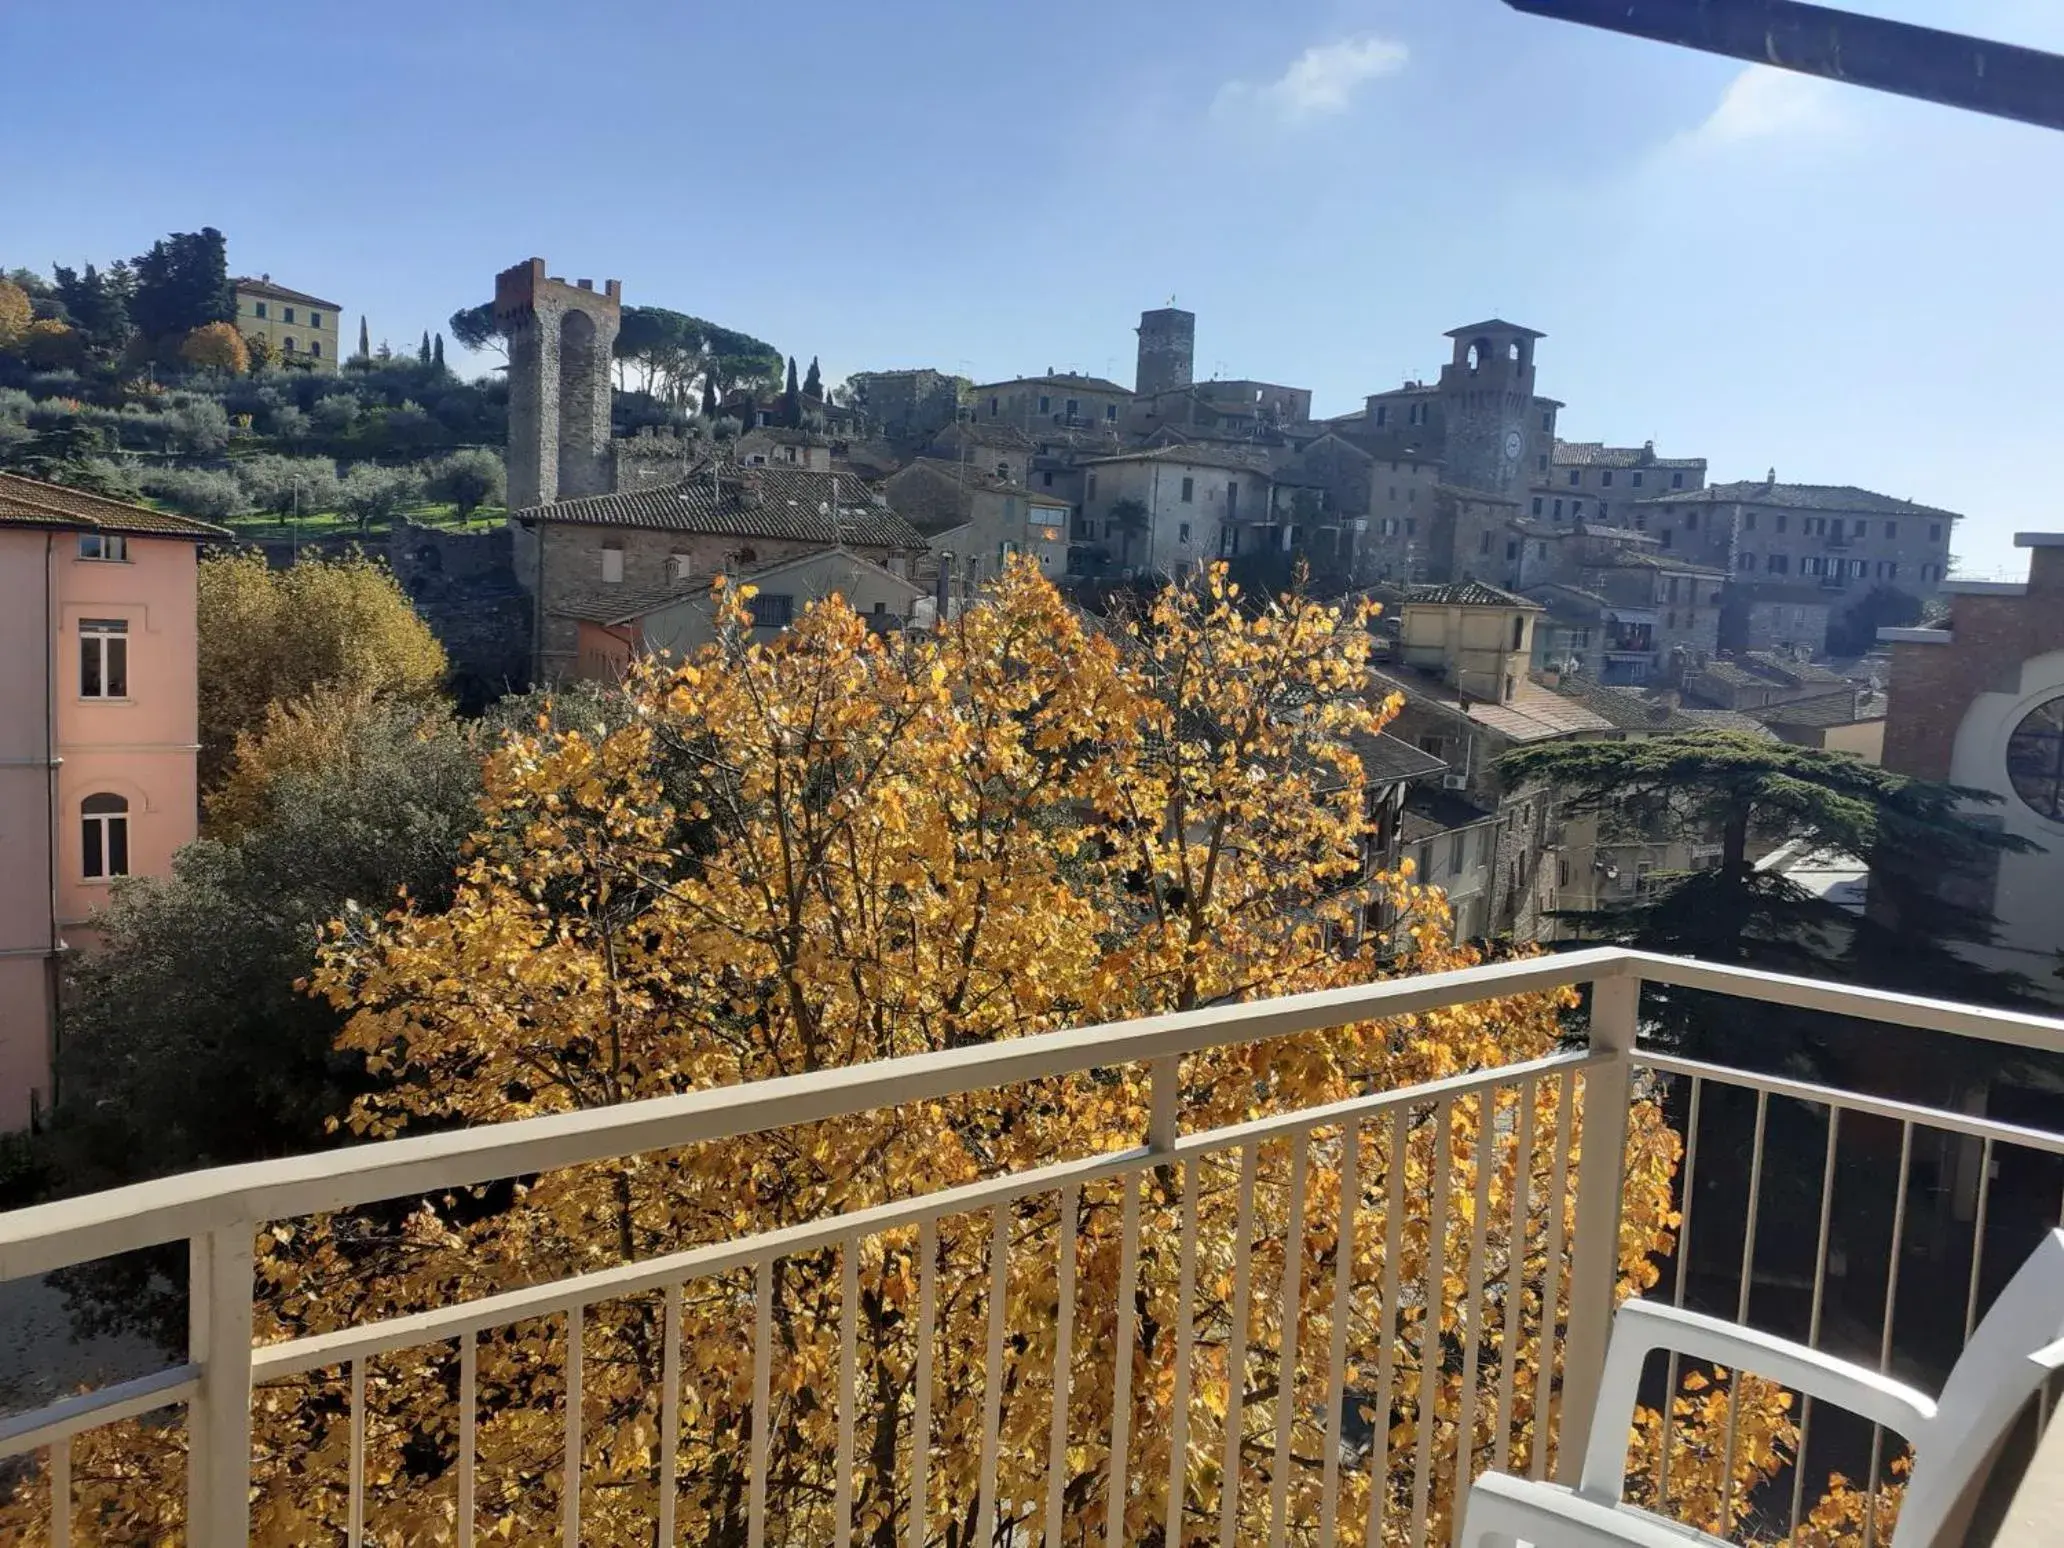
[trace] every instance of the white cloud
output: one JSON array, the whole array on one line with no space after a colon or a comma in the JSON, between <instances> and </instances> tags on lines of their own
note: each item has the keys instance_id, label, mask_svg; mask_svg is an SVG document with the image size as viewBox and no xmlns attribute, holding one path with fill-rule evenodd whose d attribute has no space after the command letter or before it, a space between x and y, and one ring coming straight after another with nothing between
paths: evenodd
<instances>
[{"instance_id":1,"label":"white cloud","mask_svg":"<svg viewBox=\"0 0 2064 1548\"><path fill-rule=\"evenodd\" d=\"M1403 43L1371 35L1309 47L1275 79L1261 84L1240 80L1227 82L1217 94L1212 111L1219 116L1256 110L1291 126L1346 111L1358 91L1370 81L1396 74L1406 65L1410 53Z\"/></svg>"},{"instance_id":2,"label":"white cloud","mask_svg":"<svg viewBox=\"0 0 2064 1548\"><path fill-rule=\"evenodd\" d=\"M1848 124L1840 94L1845 88L1828 80L1767 66L1750 65L1731 82L1715 109L1699 126L1680 137L1680 143L1690 148L1717 149L1759 142L1817 140L1837 134Z\"/></svg>"}]
</instances>

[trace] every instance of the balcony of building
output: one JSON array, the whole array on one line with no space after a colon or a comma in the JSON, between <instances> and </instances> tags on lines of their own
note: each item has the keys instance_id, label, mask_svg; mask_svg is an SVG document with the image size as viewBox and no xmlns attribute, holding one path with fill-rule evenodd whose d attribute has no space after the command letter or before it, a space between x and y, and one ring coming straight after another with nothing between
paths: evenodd
<instances>
[{"instance_id":1,"label":"balcony of building","mask_svg":"<svg viewBox=\"0 0 2064 1548\"><path fill-rule=\"evenodd\" d=\"M1780 1332L1931 1385L2058 1205L2064 1122L2006 1121L1961 1098L1934 1105L1872 1087L1701 1062L1655 1045L1643 1007L1692 995L1742 1027L1783 1009L1933 1050L1961 1069L1997 1054L2064 1051L2064 1022L1621 951L1598 949L1017 1040L180 1177L0 1215L0 1278L32 1276L158 1244L184 1243L193 1287L190 1349L170 1369L0 1420L1 1479L52 1505L48 1542L128 1541L94 1501L116 1476L185 1502L187 1543L493 1541L1034 1545L1109 1543L1446 1544L1458 1535L1458 1497L1484 1468L1557 1476L1584 1451L1616 1297L1631 1288ZM1046 1094L1012 1107L1030 1125L1056 1101L1114 1103L1116 1146L849 1198L767 1225L741 1176L735 1228L633 1260L597 1239L560 1273L544 1250L485 1270L488 1294L424 1293L406 1310L371 1295L330 1325L275 1339L254 1311L304 1289L274 1247L327 1222L377 1220L334 1236L344 1246L406 1231L397 1201L448 1210L483 1191L513 1210L540 1176L644 1174L749 1136L792 1141L800 1168L827 1127L881 1120L935 1126L1005 1092ZM1402 1043L1430 1024L1538 995L1563 995L1568 1036L1559 1052L1313 1107L1282 1100L1229 1124L1196 1107L1197 1062L1238 1050L1261 1090L1330 1029L1373 1025ZM1864 1487L1893 1481L1898 1438L1807 1406L1787 1411L1804 1461L1763 1478L1737 1533L1783 1541L1837 1470ZM1769 1403L1716 1375L1696 1445L1654 1449L1658 1506L1735 1520L1735 1464ZM2064 1458L2020 1466L2032 1439L1998 1468L1993 1496L2022 1495L1999 1544L2051 1543Z\"/></svg>"}]
</instances>

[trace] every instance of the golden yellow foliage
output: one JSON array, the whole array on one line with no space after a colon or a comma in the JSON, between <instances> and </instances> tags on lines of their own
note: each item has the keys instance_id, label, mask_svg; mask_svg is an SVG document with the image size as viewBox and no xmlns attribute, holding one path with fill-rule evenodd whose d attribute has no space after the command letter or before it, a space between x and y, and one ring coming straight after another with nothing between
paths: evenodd
<instances>
[{"instance_id":1,"label":"golden yellow foliage","mask_svg":"<svg viewBox=\"0 0 2064 1548\"><path fill-rule=\"evenodd\" d=\"M21 332L14 345L30 364L45 369L61 369L79 365L85 358L85 342L78 332L54 317L32 320Z\"/></svg>"},{"instance_id":2,"label":"golden yellow foliage","mask_svg":"<svg viewBox=\"0 0 2064 1548\"><path fill-rule=\"evenodd\" d=\"M18 286L4 279L0 279L0 348L10 348L16 345L25 333L33 317L33 305L27 293Z\"/></svg>"},{"instance_id":3,"label":"golden yellow foliage","mask_svg":"<svg viewBox=\"0 0 2064 1548\"><path fill-rule=\"evenodd\" d=\"M285 570L272 570L258 554L241 553L202 559L199 575L199 671L200 769L203 792L212 792L229 771L240 735L255 735L265 726L270 705L304 699L321 687L347 697L424 697L436 692L448 669L444 651L384 566L357 555L325 561L304 560Z\"/></svg>"},{"instance_id":4,"label":"golden yellow foliage","mask_svg":"<svg viewBox=\"0 0 2064 1548\"><path fill-rule=\"evenodd\" d=\"M250 354L243 334L230 322L213 322L190 331L180 343L180 356L190 364L234 375L244 375L250 370Z\"/></svg>"},{"instance_id":5,"label":"golden yellow foliage","mask_svg":"<svg viewBox=\"0 0 2064 1548\"><path fill-rule=\"evenodd\" d=\"M890 645L834 600L772 645L755 645L743 610L696 659L637 668L623 730L515 738L490 761L485 820L450 908L338 923L318 987L354 1014L343 1039L382 1080L344 1119L361 1136L584 1109L1091 1024L1466 965L1438 892L1371 869L1357 741L1396 711L1366 696L1366 617L1294 599L1248 611L1220 571L1163 598L1118 640L1090 628L1027 566L951 626ZM1351 1370L1335 1507L1349 1541L1379 1508L1385 1544L1445 1541L1465 1486L1461 1468L1551 1460L1575 1175L1582 1166L1582 1076L1570 1074L1420 1104L943 1218L773 1260L768 1541L829 1541L839 1476L841 1321L855 1326L854 1526L871 1544L905 1543L920 1503L929 1543L973 1544L986 1412L998 1412L996 1541L1043 1542L1050 1467L1060 1469L1064 1542L1105 1542L1121 1308L1131 1317L1123 1538L1160 1540L1174 1478L1183 1541L1215 1541L1228 1497L1240 1541L1265 1539L1278 1475L1297 1541L1310 1542L1328 1494L1330 1349L1337 1337ZM259 1236L261 1340L325 1331L1139 1144L1150 1112L1147 1071L1129 1067L909 1103L898 1110L541 1175L518 1186L345 1218L280 1223ZM1188 1131L1261 1119L1553 1052L1568 998L1544 994L1205 1052L1181 1061L1181 1112ZM680 1542L744 1543L752 1445L753 1274L745 1269L688 1283L681 1323ZM662 1299L645 1294L589 1305L582 1314L582 1542L650 1543L657 1491ZM557 1317L484 1332L478 1347L479 1514L484 1535L545 1544L560 1531L568 1324ZM457 1353L441 1343L367 1362L368 1541L417 1544L453 1538ZM335 1371L265 1385L256 1396L255 1542L335 1541L345 1516L346 1386ZM80 1440L74 1477L103 1526L140 1541L176 1525L180 1430L127 1426ZM1646 1288L1673 1241L1677 1138L1645 1101L1630 1121L1619 1292ZM1788 1445L1782 1406L1745 1392L1738 1485L1766 1480ZM1075 1294L1064 1453L1050 1455L1062 1243L1072 1231ZM1684 1411L1674 1437L1691 1484L1719 1465L1711 1412ZM911 1497L919 1349L931 1352L929 1488ZM991 1240L1006 1241L998 1389L988 1379ZM28 1482L0 1528L38 1524L47 1494ZM936 1320L918 1326L928 1239ZM1192 1352L1179 1427L1176 1348Z\"/></svg>"}]
</instances>

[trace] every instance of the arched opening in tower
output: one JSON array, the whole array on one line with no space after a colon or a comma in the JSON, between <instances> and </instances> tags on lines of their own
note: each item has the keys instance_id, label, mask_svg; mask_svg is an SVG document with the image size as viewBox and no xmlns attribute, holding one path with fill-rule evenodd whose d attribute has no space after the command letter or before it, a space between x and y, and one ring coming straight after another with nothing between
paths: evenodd
<instances>
[{"instance_id":1,"label":"arched opening in tower","mask_svg":"<svg viewBox=\"0 0 2064 1548\"><path fill-rule=\"evenodd\" d=\"M559 346L558 496L563 498L599 492L599 460L607 434L607 362L598 358L596 322L584 310L568 309L561 318Z\"/></svg>"}]
</instances>

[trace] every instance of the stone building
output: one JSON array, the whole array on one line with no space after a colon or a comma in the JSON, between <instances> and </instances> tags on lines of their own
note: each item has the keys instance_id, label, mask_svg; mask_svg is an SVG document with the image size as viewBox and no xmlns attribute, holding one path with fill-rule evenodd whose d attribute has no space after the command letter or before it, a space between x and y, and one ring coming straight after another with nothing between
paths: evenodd
<instances>
[{"instance_id":1,"label":"stone building","mask_svg":"<svg viewBox=\"0 0 2064 1548\"><path fill-rule=\"evenodd\" d=\"M855 372L845 382L866 420L875 431L896 442L920 442L955 421L962 407L963 379L928 367L903 370Z\"/></svg>"},{"instance_id":2,"label":"stone building","mask_svg":"<svg viewBox=\"0 0 2064 1548\"><path fill-rule=\"evenodd\" d=\"M701 576L656 589L634 591L606 588L564 602L559 611L576 624L576 656L571 675L589 681L614 682L622 676L637 655L668 653L680 658L716 638L717 615L712 576ZM820 550L736 568L725 578L754 586L757 594L749 601L755 639L772 639L801 617L808 605L835 595L879 632L902 628L928 601L915 581L841 548Z\"/></svg>"},{"instance_id":3,"label":"stone building","mask_svg":"<svg viewBox=\"0 0 2064 1548\"><path fill-rule=\"evenodd\" d=\"M964 463L986 475L1010 483L1029 485L1038 443L1023 431L996 422L959 421L941 429L930 441L923 455L946 462Z\"/></svg>"},{"instance_id":4,"label":"stone building","mask_svg":"<svg viewBox=\"0 0 2064 1548\"><path fill-rule=\"evenodd\" d=\"M1090 376L1049 371L1045 374L976 386L972 392L972 419L978 423L995 423L1013 427L1035 437L1051 429L1079 429L1105 424L1115 429L1123 423L1134 394L1113 381Z\"/></svg>"},{"instance_id":5,"label":"stone building","mask_svg":"<svg viewBox=\"0 0 2064 1548\"><path fill-rule=\"evenodd\" d=\"M1936 595L1948 573L1957 514L1853 487L1780 483L1773 472L1767 479L1655 496L1624 508L1632 526L1656 535L1663 547L1728 571L1743 586L1810 584L1830 592L1838 611L1877 586L1886 586L1924 601Z\"/></svg>"},{"instance_id":6,"label":"stone building","mask_svg":"<svg viewBox=\"0 0 2064 1548\"><path fill-rule=\"evenodd\" d=\"M1731 653L1766 652L1810 659L1825 655L1832 612L1831 598L1837 594L1815 584L1764 582L1749 586L1730 583L1721 613L1720 650Z\"/></svg>"},{"instance_id":7,"label":"stone building","mask_svg":"<svg viewBox=\"0 0 2064 1548\"><path fill-rule=\"evenodd\" d=\"M1982 871L1944 876L1945 896L1991 913L2001 925L1994 944L1966 949L1982 965L2023 973L2045 996L2064 1000L2064 983L2056 976L2064 939L2064 712L2064 533L2020 534L2016 543L2033 551L2026 583L1947 582L1950 613L1946 628L1881 630L1880 638L1890 644L1891 667L1883 762L1889 770L1993 793L1999 802L1976 807L1972 815L2041 847L2038 852L2000 857Z\"/></svg>"},{"instance_id":8,"label":"stone building","mask_svg":"<svg viewBox=\"0 0 2064 1548\"><path fill-rule=\"evenodd\" d=\"M610 354L621 323L621 283L611 279L599 293L586 278L572 284L546 274L545 260L535 257L496 276L493 314L507 337L509 398L508 506L513 512L563 499L605 494L613 487L609 445L611 437Z\"/></svg>"},{"instance_id":9,"label":"stone building","mask_svg":"<svg viewBox=\"0 0 2064 1548\"><path fill-rule=\"evenodd\" d=\"M857 479L787 467L742 468L713 460L679 481L628 491L583 497L511 512L515 574L533 598L536 622L535 677L545 683L574 670L578 648L577 619L567 608L608 588L647 592L721 571L836 547L906 574L925 549L924 538Z\"/></svg>"},{"instance_id":10,"label":"stone building","mask_svg":"<svg viewBox=\"0 0 2064 1548\"><path fill-rule=\"evenodd\" d=\"M1195 314L1172 307L1143 311L1137 331L1138 338L1135 392L1144 397L1190 386L1194 375Z\"/></svg>"},{"instance_id":11,"label":"stone building","mask_svg":"<svg viewBox=\"0 0 2064 1548\"><path fill-rule=\"evenodd\" d=\"M924 536L933 554L951 554L976 582L999 575L1008 559L1015 555L1032 556L1045 576L1057 580L1067 573L1071 507L1062 500L968 463L918 458L889 478L882 488L887 505Z\"/></svg>"},{"instance_id":12,"label":"stone building","mask_svg":"<svg viewBox=\"0 0 2064 1548\"><path fill-rule=\"evenodd\" d=\"M1412 590L1400 606L1401 633L1393 664L1371 671L1372 692L1399 695L1403 705L1389 732L1448 764L1442 792L1491 817L1488 827L1465 811L1448 814L1456 829L1482 829L1489 837L1469 840L1455 857L1459 874L1481 865L1487 872L1466 918L1457 918L1463 936L1508 936L1529 941L1543 936L1556 901L1554 869L1544 863L1555 835L1552 793L1542 789L1514 789L1497 773L1496 762L1514 748L1544 741L1609 733L1611 723L1533 681L1527 674L1540 607L1522 598L1473 582Z\"/></svg>"},{"instance_id":13,"label":"stone building","mask_svg":"<svg viewBox=\"0 0 2064 1548\"><path fill-rule=\"evenodd\" d=\"M1209 444L1177 444L1122 452L1084 462L1085 487L1080 528L1084 541L1103 544L1118 565L1153 575L1179 576L1212 559L1261 551L1272 539L1274 526L1269 469L1253 456ZM1128 529L1116 508L1135 501L1144 514Z\"/></svg>"},{"instance_id":14,"label":"stone building","mask_svg":"<svg viewBox=\"0 0 2064 1548\"><path fill-rule=\"evenodd\" d=\"M1454 351L1436 386L1414 381L1399 389L1366 398L1360 431L1400 434L1442 467L1442 479L1450 485L1518 501L1529 494L1534 471L1546 471L1560 403L1536 394L1536 347L1543 333L1495 319L1448 332Z\"/></svg>"},{"instance_id":15,"label":"stone building","mask_svg":"<svg viewBox=\"0 0 2064 1548\"><path fill-rule=\"evenodd\" d=\"M781 426L769 426L746 431L733 442L731 449L734 460L742 466L790 466L817 472L831 472L833 459L831 439L820 432Z\"/></svg>"},{"instance_id":16,"label":"stone building","mask_svg":"<svg viewBox=\"0 0 2064 1548\"><path fill-rule=\"evenodd\" d=\"M1707 461L1702 458L1663 458L1656 455L1652 440L1637 448L1613 447L1600 443L1555 440L1543 468L1538 450L1528 514L1536 521L1613 523L1615 511L1635 502L1669 493L1697 492L1706 486Z\"/></svg>"}]
</instances>

